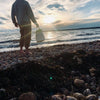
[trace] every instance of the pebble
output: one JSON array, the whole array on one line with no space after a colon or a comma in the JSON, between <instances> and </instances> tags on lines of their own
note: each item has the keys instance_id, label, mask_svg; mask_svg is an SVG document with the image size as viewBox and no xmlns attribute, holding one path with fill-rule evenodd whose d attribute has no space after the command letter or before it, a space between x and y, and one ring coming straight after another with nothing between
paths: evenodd
<instances>
[{"instance_id":1,"label":"pebble","mask_svg":"<svg viewBox=\"0 0 100 100\"><path fill-rule=\"evenodd\" d=\"M22 60L18 60L18 63L21 64L22 62Z\"/></svg>"},{"instance_id":2,"label":"pebble","mask_svg":"<svg viewBox=\"0 0 100 100\"><path fill-rule=\"evenodd\" d=\"M83 94L79 93L75 93L72 95L76 98L78 99L76 100L85 100L85 96Z\"/></svg>"},{"instance_id":3,"label":"pebble","mask_svg":"<svg viewBox=\"0 0 100 100\"><path fill-rule=\"evenodd\" d=\"M96 70L93 66L90 70L89 68L89 72L91 73L95 73Z\"/></svg>"},{"instance_id":4,"label":"pebble","mask_svg":"<svg viewBox=\"0 0 100 100\"><path fill-rule=\"evenodd\" d=\"M11 100L18 100L15 98L10 98L12 99L8 99Z\"/></svg>"},{"instance_id":5,"label":"pebble","mask_svg":"<svg viewBox=\"0 0 100 100\"><path fill-rule=\"evenodd\" d=\"M97 96L94 94L90 94L92 95L88 95L86 98L86 100L97 100Z\"/></svg>"},{"instance_id":6,"label":"pebble","mask_svg":"<svg viewBox=\"0 0 100 100\"><path fill-rule=\"evenodd\" d=\"M5 92L7 91L3 88L2 89L1 87L0 92L2 91Z\"/></svg>"},{"instance_id":7,"label":"pebble","mask_svg":"<svg viewBox=\"0 0 100 100\"><path fill-rule=\"evenodd\" d=\"M18 100L36 100L36 98L35 94L31 92L26 92L28 93L24 93L20 95Z\"/></svg>"},{"instance_id":8,"label":"pebble","mask_svg":"<svg viewBox=\"0 0 100 100\"><path fill-rule=\"evenodd\" d=\"M67 100L77 100L75 97L71 96L67 96Z\"/></svg>"},{"instance_id":9,"label":"pebble","mask_svg":"<svg viewBox=\"0 0 100 100\"><path fill-rule=\"evenodd\" d=\"M75 79L74 82L75 85L79 87L84 85L85 81L84 83L84 80L79 79Z\"/></svg>"},{"instance_id":10,"label":"pebble","mask_svg":"<svg viewBox=\"0 0 100 100\"><path fill-rule=\"evenodd\" d=\"M12 62L11 65L12 66L16 64L16 62Z\"/></svg>"},{"instance_id":11,"label":"pebble","mask_svg":"<svg viewBox=\"0 0 100 100\"><path fill-rule=\"evenodd\" d=\"M34 59L38 60L44 59L43 58L44 54L46 56L50 56L50 55L54 56L58 54L58 55L62 53L67 51L68 52L72 52L74 50L75 51L80 50L80 49L89 53L91 51L98 51L99 53L100 49L99 50L100 46L99 45L100 43L97 41L95 42L89 43L91 42L87 43L85 43L81 44L83 43L77 44L66 45L62 45L58 46L60 45L56 46L52 47L53 46L44 49L38 48L36 50L32 49L29 51L33 52L34 55L28 55L30 56L34 56ZM18 57L25 57L25 55L23 55L23 56L19 54L19 51L12 52L8 51L10 52L5 52L0 54L0 68L4 62L3 61L7 62L8 64L12 65L14 65L8 62L14 62L15 61L17 63L23 63L19 60L20 61L16 60L20 58ZM82 63L82 59L78 58L80 57L74 57L77 58L78 64L81 64ZM34 60L31 58L29 58L29 60L30 61ZM26 62L28 61L28 60L24 60L23 62ZM37 57L38 54L39 57ZM59 53L58 51L59 49ZM27 57L25 58L27 59Z\"/></svg>"},{"instance_id":12,"label":"pebble","mask_svg":"<svg viewBox=\"0 0 100 100\"><path fill-rule=\"evenodd\" d=\"M83 93L86 97L87 96L91 94L91 93L90 89L85 89Z\"/></svg>"},{"instance_id":13,"label":"pebble","mask_svg":"<svg viewBox=\"0 0 100 100\"><path fill-rule=\"evenodd\" d=\"M54 94L51 98L53 99L51 100L65 100L67 97L65 95L61 95L57 94L55 96Z\"/></svg>"},{"instance_id":14,"label":"pebble","mask_svg":"<svg viewBox=\"0 0 100 100\"><path fill-rule=\"evenodd\" d=\"M33 57L29 57L28 59L29 61L33 61Z\"/></svg>"}]
</instances>

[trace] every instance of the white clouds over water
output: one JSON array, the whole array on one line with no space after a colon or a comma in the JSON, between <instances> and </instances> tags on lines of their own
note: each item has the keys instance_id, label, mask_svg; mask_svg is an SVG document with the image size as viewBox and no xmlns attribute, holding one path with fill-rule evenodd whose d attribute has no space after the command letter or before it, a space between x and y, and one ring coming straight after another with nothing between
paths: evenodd
<instances>
[{"instance_id":1,"label":"white clouds over water","mask_svg":"<svg viewBox=\"0 0 100 100\"><path fill-rule=\"evenodd\" d=\"M51 15L55 17L55 23L54 21L55 26L57 24L71 24L76 22L80 20L87 19L99 19L100 17L100 8L99 3L100 5L100 0L27 0L30 4L33 10L35 15L38 19L38 21L42 27L44 25L43 21L43 17L44 18L46 17L44 16ZM14 28L14 27L11 21L11 7L14 1L15 0L0 0L0 29L3 28Z\"/></svg>"}]
</instances>

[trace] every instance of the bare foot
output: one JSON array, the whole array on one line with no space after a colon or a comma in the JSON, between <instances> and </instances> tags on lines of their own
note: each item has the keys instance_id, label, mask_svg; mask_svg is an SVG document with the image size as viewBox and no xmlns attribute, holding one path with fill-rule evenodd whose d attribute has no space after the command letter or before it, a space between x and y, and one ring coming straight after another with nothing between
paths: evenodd
<instances>
[{"instance_id":1,"label":"bare foot","mask_svg":"<svg viewBox=\"0 0 100 100\"><path fill-rule=\"evenodd\" d=\"M27 50L25 52L27 55L31 55L33 53L31 52L28 50Z\"/></svg>"},{"instance_id":2,"label":"bare foot","mask_svg":"<svg viewBox=\"0 0 100 100\"><path fill-rule=\"evenodd\" d=\"M22 50L20 50L20 54L22 55L26 53Z\"/></svg>"}]
</instances>

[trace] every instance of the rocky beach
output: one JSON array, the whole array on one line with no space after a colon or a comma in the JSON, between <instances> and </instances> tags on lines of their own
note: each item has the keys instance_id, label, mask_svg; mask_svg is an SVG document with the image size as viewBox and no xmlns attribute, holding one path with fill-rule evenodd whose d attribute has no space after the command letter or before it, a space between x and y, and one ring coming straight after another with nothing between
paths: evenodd
<instances>
[{"instance_id":1,"label":"rocky beach","mask_svg":"<svg viewBox=\"0 0 100 100\"><path fill-rule=\"evenodd\" d=\"M32 52L32 54L26 55L20 54L19 51L12 51L0 53L0 100L18 100L18 97L23 93L29 92L33 92L36 96L37 100L97 100L100 95L100 45L100 41L96 41L92 42L75 44L69 44L57 45L49 47L44 47L40 48L30 49L30 52Z\"/></svg>"}]
</instances>

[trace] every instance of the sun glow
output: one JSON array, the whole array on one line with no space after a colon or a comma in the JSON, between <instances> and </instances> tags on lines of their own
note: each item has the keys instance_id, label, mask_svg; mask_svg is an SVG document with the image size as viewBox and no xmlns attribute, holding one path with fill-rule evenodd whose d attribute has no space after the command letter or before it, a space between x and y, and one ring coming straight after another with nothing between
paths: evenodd
<instances>
[{"instance_id":1,"label":"sun glow","mask_svg":"<svg viewBox=\"0 0 100 100\"><path fill-rule=\"evenodd\" d=\"M52 15L48 15L44 17L43 20L44 23L47 24L53 23L55 21L55 17Z\"/></svg>"}]
</instances>

